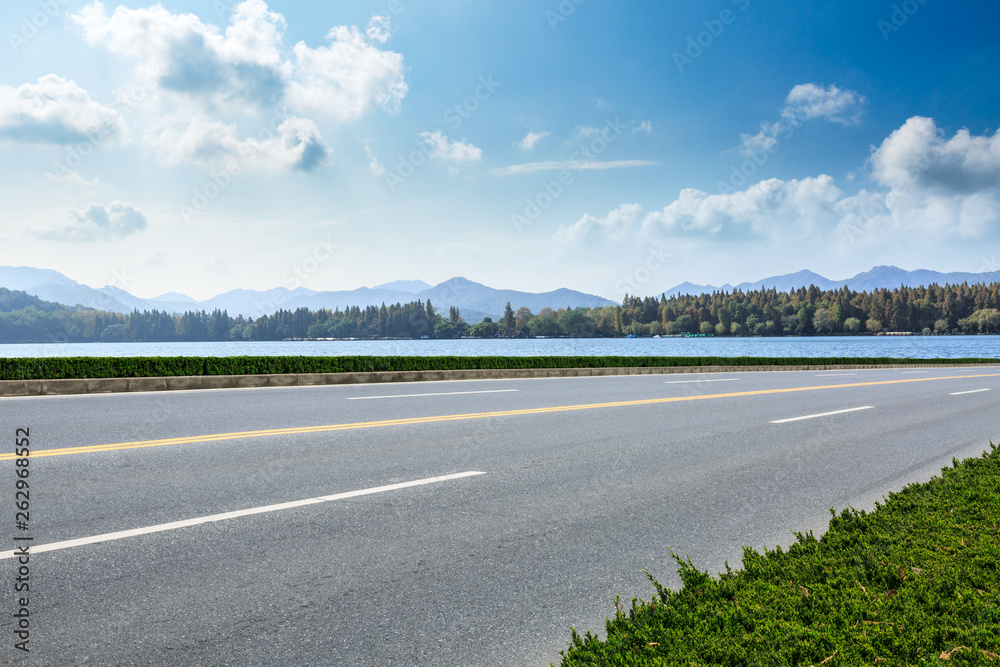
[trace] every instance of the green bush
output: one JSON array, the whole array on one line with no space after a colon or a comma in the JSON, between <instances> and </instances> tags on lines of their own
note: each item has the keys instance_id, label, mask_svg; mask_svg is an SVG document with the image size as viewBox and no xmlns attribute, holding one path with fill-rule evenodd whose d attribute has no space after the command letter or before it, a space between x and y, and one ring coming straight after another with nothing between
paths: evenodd
<instances>
[{"instance_id":1,"label":"green bush","mask_svg":"<svg viewBox=\"0 0 1000 667\"><path fill-rule=\"evenodd\" d=\"M932 360L875 358L811 358L799 357L777 358L742 357L627 357L619 356L597 357L471 357L443 356L435 357L413 356L380 357L362 356L314 357L308 356L244 356L240 357L88 357L0 358L0 380L54 379L67 378L105 378L310 373L492 369L598 368L617 367L673 367L845 365L966 363L996 363L997 359L936 359Z\"/></svg>"},{"instance_id":2,"label":"green bush","mask_svg":"<svg viewBox=\"0 0 1000 667\"><path fill-rule=\"evenodd\" d=\"M634 600L627 611L616 602L616 616L606 622L607 638L604 642L588 632L583 638L573 629L571 647L563 654L562 666L775 665L909 665L947 661L964 664L1000 664L1000 450L991 443L991 452L944 469L943 476L893 494L872 512L846 510L832 518L828 531L818 540L810 533L797 535L797 541L785 552L779 548L761 554L745 547L742 571L728 568L715 579L675 555L684 587L676 593L651 580L658 594L648 602Z\"/></svg>"}]
</instances>

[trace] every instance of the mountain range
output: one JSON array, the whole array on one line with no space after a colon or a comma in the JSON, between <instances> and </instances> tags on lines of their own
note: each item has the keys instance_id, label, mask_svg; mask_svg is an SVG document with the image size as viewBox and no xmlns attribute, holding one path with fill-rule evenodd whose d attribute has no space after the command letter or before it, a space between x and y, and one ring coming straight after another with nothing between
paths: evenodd
<instances>
[{"instance_id":1,"label":"mountain range","mask_svg":"<svg viewBox=\"0 0 1000 667\"><path fill-rule=\"evenodd\" d=\"M605 298L564 288L543 293L495 289L458 276L434 286L419 280L403 280L346 291L316 291L300 287L296 289L276 288L268 291L232 290L203 301L197 301L185 295L171 292L149 299L137 297L118 287L92 288L77 282L54 270L25 267L0 267L0 287L24 291L45 300L72 306L76 305L121 313L154 309L169 312L226 310L231 316L258 317L281 309L292 310L302 307L312 310L331 309L430 300L439 311L454 306L459 308L465 320L473 324L487 317L499 319L509 301L515 309L526 307L535 313L544 308L597 307L617 304ZM711 293L717 291L751 290L776 288L780 293L814 285L825 291L845 287L857 291L936 284L987 283L1000 282L1000 271L980 273L944 273L927 270L908 271L892 266L879 266L845 280L831 280L808 270L734 285L697 285L687 282L650 296Z\"/></svg>"},{"instance_id":2,"label":"mountain range","mask_svg":"<svg viewBox=\"0 0 1000 667\"><path fill-rule=\"evenodd\" d=\"M842 280L831 280L811 271L804 270L794 273L771 277L753 282L744 282L735 286L727 284L721 286L699 285L686 282L662 292L668 297L679 295L697 295L719 291L746 291L775 288L779 292L787 292L814 285L823 290L833 290L845 287L858 292L880 289L894 289L902 286L917 287L933 284L943 285L947 284L956 285L964 283L975 284L989 284L1000 281L1000 271L977 273L956 272L945 273L928 270L907 271L893 266L877 266L870 270Z\"/></svg>"},{"instance_id":3,"label":"mountain range","mask_svg":"<svg viewBox=\"0 0 1000 667\"><path fill-rule=\"evenodd\" d=\"M277 288L268 291L232 290L203 301L197 301L183 294L168 293L149 299L136 297L115 286L92 288L81 284L54 270L25 267L0 267L0 287L27 292L45 300L72 306L79 305L113 312L130 313L134 310L158 310L173 313L204 310L210 312L216 309L227 311L230 316L258 317L281 309L292 310L303 307L310 310L333 309L430 300L439 311L458 306L466 322L475 323L487 316L498 320L509 301L515 310L523 306L536 313L545 307L558 308L597 307L616 304L608 299L567 289L538 293L494 289L458 276L434 286L420 280L398 281L346 291L316 291L300 287L295 289Z\"/></svg>"}]
</instances>

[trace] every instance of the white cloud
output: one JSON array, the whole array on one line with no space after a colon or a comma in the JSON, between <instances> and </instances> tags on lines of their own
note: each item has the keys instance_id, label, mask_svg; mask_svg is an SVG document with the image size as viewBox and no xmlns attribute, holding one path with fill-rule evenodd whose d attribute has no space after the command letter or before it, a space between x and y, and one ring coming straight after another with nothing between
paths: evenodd
<instances>
[{"instance_id":1,"label":"white cloud","mask_svg":"<svg viewBox=\"0 0 1000 667\"><path fill-rule=\"evenodd\" d=\"M577 126L573 132L573 137L576 139L586 139L597 135L601 132L600 128L585 126Z\"/></svg>"},{"instance_id":2,"label":"white cloud","mask_svg":"<svg viewBox=\"0 0 1000 667\"><path fill-rule=\"evenodd\" d=\"M267 133L258 138L240 139L235 125L202 117L192 119L186 126L168 126L150 141L163 151L163 162L168 165L184 162L199 163L208 166L234 163L240 166L311 171L325 164L332 151L324 143L316 124L311 120L300 118L289 118L279 125L276 133Z\"/></svg>"},{"instance_id":3,"label":"white cloud","mask_svg":"<svg viewBox=\"0 0 1000 667\"><path fill-rule=\"evenodd\" d=\"M479 161L482 156L482 150L470 143L465 143L461 141L451 141L440 131L424 132L419 136L427 145L430 150L430 157L455 162Z\"/></svg>"},{"instance_id":4,"label":"white cloud","mask_svg":"<svg viewBox=\"0 0 1000 667\"><path fill-rule=\"evenodd\" d=\"M967 128L960 130L949 140L931 118L913 117L883 141L871 156L872 177L881 185L889 189L884 202L891 215L868 221L867 228L874 228L875 224L892 229L935 234L954 233L967 238L1000 231L1000 133L973 137Z\"/></svg>"},{"instance_id":5,"label":"white cloud","mask_svg":"<svg viewBox=\"0 0 1000 667\"><path fill-rule=\"evenodd\" d=\"M383 51L372 44L354 26L338 26L328 33L329 46L311 49L300 41L294 48L294 70L291 76L287 98L292 108L304 112L324 114L340 120L352 120L361 116L373 103L392 112L397 111L408 90L402 56L396 52Z\"/></svg>"},{"instance_id":6,"label":"white cloud","mask_svg":"<svg viewBox=\"0 0 1000 667\"><path fill-rule=\"evenodd\" d=\"M783 130L783 126L779 123L761 124L761 129L756 135L741 134L740 152L745 156L759 155L762 152L771 152L776 150L780 142L777 137Z\"/></svg>"},{"instance_id":7,"label":"white cloud","mask_svg":"<svg viewBox=\"0 0 1000 667\"><path fill-rule=\"evenodd\" d=\"M391 38L390 25L390 17L386 15L372 17L370 21L366 33L371 42L385 43Z\"/></svg>"},{"instance_id":8,"label":"white cloud","mask_svg":"<svg viewBox=\"0 0 1000 667\"><path fill-rule=\"evenodd\" d=\"M780 142L779 137L783 137L808 120L823 120L845 125L856 125L860 121L867 99L855 91L840 89L835 84L825 88L813 83L795 85L787 96L778 121L769 123L762 123L761 128L756 135L741 134L740 152L747 156L758 154L762 151L772 152Z\"/></svg>"},{"instance_id":9,"label":"white cloud","mask_svg":"<svg viewBox=\"0 0 1000 667\"><path fill-rule=\"evenodd\" d=\"M821 119L846 125L856 125L860 120L866 101L865 97L854 91L840 89L835 84L824 88L814 83L795 85L787 97L781 118Z\"/></svg>"},{"instance_id":10,"label":"white cloud","mask_svg":"<svg viewBox=\"0 0 1000 667\"><path fill-rule=\"evenodd\" d=\"M523 150L532 150L538 142L547 137L550 133L546 131L540 133L532 132L528 132L526 136L518 143L519 147Z\"/></svg>"},{"instance_id":11,"label":"white cloud","mask_svg":"<svg viewBox=\"0 0 1000 667\"><path fill-rule=\"evenodd\" d=\"M598 170L639 167L655 166L660 163L644 160L592 161L568 160L570 161L546 161L517 165L496 169L491 172L495 175L504 176L531 173L542 171L568 170L573 171Z\"/></svg>"},{"instance_id":12,"label":"white cloud","mask_svg":"<svg viewBox=\"0 0 1000 667\"><path fill-rule=\"evenodd\" d=\"M73 241L90 241L120 239L147 229L147 217L129 202L114 201L107 205L91 203L84 209L69 209L62 220L38 234L44 238Z\"/></svg>"},{"instance_id":13,"label":"white cloud","mask_svg":"<svg viewBox=\"0 0 1000 667\"><path fill-rule=\"evenodd\" d=\"M261 142L258 149L264 153L264 163L273 162L291 168L306 171L311 171L326 163L332 151L324 144L318 128L313 121L302 118L289 118L278 127L278 136L273 139Z\"/></svg>"},{"instance_id":14,"label":"white cloud","mask_svg":"<svg viewBox=\"0 0 1000 667\"><path fill-rule=\"evenodd\" d=\"M380 162L377 156L371 148L367 141L363 143L366 154L369 160L369 165L368 170L371 175L378 177L383 176L386 170L384 166Z\"/></svg>"},{"instance_id":15,"label":"white cloud","mask_svg":"<svg viewBox=\"0 0 1000 667\"><path fill-rule=\"evenodd\" d=\"M616 209L601 217L585 215L574 224L560 227L553 236L554 241L560 244L576 244L599 243L611 240L620 241L637 231L642 220L642 207L637 204L622 204Z\"/></svg>"},{"instance_id":16,"label":"white cloud","mask_svg":"<svg viewBox=\"0 0 1000 667\"><path fill-rule=\"evenodd\" d=\"M872 175L879 183L897 190L926 189L948 194L977 192L1000 187L1000 133L995 132L992 136L974 136L966 129L961 129L951 139L947 139L931 118L913 117L890 135L871 156Z\"/></svg>"},{"instance_id":17,"label":"white cloud","mask_svg":"<svg viewBox=\"0 0 1000 667\"><path fill-rule=\"evenodd\" d=\"M834 229L838 221L836 205L843 193L835 185L831 177L823 175L816 178L787 181L775 179L760 182L744 191L728 194L711 195L695 189L683 189L678 198L663 209L644 214L639 205L623 205L604 217L584 216L574 224L560 227L553 239L561 243L598 243L623 241L632 235L650 238L689 236L711 237L718 240L733 240L751 237L765 238L792 235L801 236Z\"/></svg>"},{"instance_id":18,"label":"white cloud","mask_svg":"<svg viewBox=\"0 0 1000 667\"><path fill-rule=\"evenodd\" d=\"M632 129L633 134L637 134L641 132L647 135L653 134L652 133L653 128L651 122L647 121L644 121Z\"/></svg>"},{"instance_id":19,"label":"white cloud","mask_svg":"<svg viewBox=\"0 0 1000 667\"><path fill-rule=\"evenodd\" d=\"M624 205L604 216L585 215L576 222L559 228L552 239L563 244L590 244L596 247L608 242L632 243L662 238L721 241L751 241L772 252L781 247L787 252L853 253L863 247L871 249L925 247L930 242L943 245L960 238L1000 238L1000 133L975 136L964 128L948 139L930 118L911 118L874 150L870 159L872 177L878 188L847 196L828 175L785 181L777 179L764 180L738 192L714 195L688 188L662 210L645 213L636 205Z\"/></svg>"},{"instance_id":20,"label":"white cloud","mask_svg":"<svg viewBox=\"0 0 1000 667\"><path fill-rule=\"evenodd\" d=\"M222 105L253 103L257 104L278 101L283 92L289 68L280 51L285 22L281 15L269 11L263 0L248 0L234 7L231 23L223 35L216 26L205 24L194 14L172 14L161 5L132 10L120 5L109 17L100 1L85 7L72 17L81 28L88 43L100 45L134 63L138 75L153 73L162 92L171 93L181 99L214 109Z\"/></svg>"},{"instance_id":21,"label":"white cloud","mask_svg":"<svg viewBox=\"0 0 1000 667\"><path fill-rule=\"evenodd\" d=\"M238 64L249 63L270 68L281 68L282 64L281 50L286 21L282 15L271 11L263 0L247 0L234 8L230 26L226 30L225 36L218 48L223 60Z\"/></svg>"},{"instance_id":22,"label":"white cloud","mask_svg":"<svg viewBox=\"0 0 1000 667\"><path fill-rule=\"evenodd\" d=\"M50 73L40 78L36 84L25 84L15 89L8 86L0 86L0 138L29 143L71 144L116 133L121 130L121 118L115 110L104 106L91 99L86 91L73 82Z\"/></svg>"},{"instance_id":23,"label":"white cloud","mask_svg":"<svg viewBox=\"0 0 1000 667\"><path fill-rule=\"evenodd\" d=\"M192 14L173 14L160 5L133 10L120 5L109 16L100 0L86 6L73 17L89 43L99 45L135 65L136 77L153 81L149 98L136 112L134 121L145 145L156 150L164 163L189 162L216 165L239 153L253 152L276 156L279 166L309 170L323 163L330 151L323 143L318 122L354 122L376 106L395 113L407 91L402 55L379 47L390 38L387 18L374 17L363 34L356 26L336 26L327 33L328 44L312 49L302 41L287 49L283 41L287 22L281 14L270 10L264 0L246 0L235 7L225 32ZM248 138L239 131L242 126L255 128Z\"/></svg>"}]
</instances>

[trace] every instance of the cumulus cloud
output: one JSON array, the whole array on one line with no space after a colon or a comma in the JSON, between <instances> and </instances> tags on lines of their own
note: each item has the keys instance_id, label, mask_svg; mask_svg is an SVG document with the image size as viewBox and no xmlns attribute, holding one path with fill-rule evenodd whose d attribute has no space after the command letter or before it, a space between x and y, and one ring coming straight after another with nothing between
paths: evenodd
<instances>
[{"instance_id":1,"label":"cumulus cloud","mask_svg":"<svg viewBox=\"0 0 1000 667\"><path fill-rule=\"evenodd\" d=\"M451 141L440 131L424 132L419 136L426 144L430 150L430 157L455 162L467 162L480 160L482 156L482 150L472 144L459 141Z\"/></svg>"},{"instance_id":2,"label":"cumulus cloud","mask_svg":"<svg viewBox=\"0 0 1000 667\"><path fill-rule=\"evenodd\" d=\"M69 209L63 219L38 235L45 238L74 241L91 241L120 239L147 229L147 217L129 202L114 201L106 205L91 203L84 209Z\"/></svg>"},{"instance_id":3,"label":"cumulus cloud","mask_svg":"<svg viewBox=\"0 0 1000 667\"><path fill-rule=\"evenodd\" d=\"M41 77L36 84L25 84L18 87L0 86L0 137L15 141L30 143L71 144L85 140L89 137L116 134L121 128L121 118L117 112L92 100L86 91L73 82L52 74Z\"/></svg>"},{"instance_id":4,"label":"cumulus cloud","mask_svg":"<svg viewBox=\"0 0 1000 667\"><path fill-rule=\"evenodd\" d=\"M292 108L305 112L323 113L344 120L359 118L373 103L390 111L397 111L408 89L404 76L405 70L401 54L381 50L375 46L353 26L340 26L332 29L326 36L331 45L312 49L300 41L294 48L295 62L291 75L287 98Z\"/></svg>"},{"instance_id":5,"label":"cumulus cloud","mask_svg":"<svg viewBox=\"0 0 1000 667\"><path fill-rule=\"evenodd\" d=\"M873 180L889 189L885 196L885 207L892 215L879 217L875 222L879 225L932 233L955 233L964 237L977 237L991 231L1000 231L1000 132L975 137L966 129L960 129L950 140L931 118L913 117L888 137L872 154L870 161Z\"/></svg>"},{"instance_id":6,"label":"cumulus cloud","mask_svg":"<svg viewBox=\"0 0 1000 667\"><path fill-rule=\"evenodd\" d=\"M643 211L641 206L637 204L623 204L603 217L585 215L574 224L560 227L553 237L556 242L562 244L578 244L597 243L613 240L621 241L637 231L643 218Z\"/></svg>"},{"instance_id":7,"label":"cumulus cloud","mask_svg":"<svg viewBox=\"0 0 1000 667\"><path fill-rule=\"evenodd\" d=\"M867 99L855 91L839 89L835 84L824 88L814 83L795 85L787 96L785 106L782 112L782 118L822 119L846 125L854 125L859 122Z\"/></svg>"},{"instance_id":8,"label":"cumulus cloud","mask_svg":"<svg viewBox=\"0 0 1000 667\"><path fill-rule=\"evenodd\" d=\"M546 131L541 133L529 132L518 144L522 150L532 150L538 142L547 137L550 133Z\"/></svg>"},{"instance_id":9,"label":"cumulus cloud","mask_svg":"<svg viewBox=\"0 0 1000 667\"><path fill-rule=\"evenodd\" d=\"M324 144L318 127L311 120L300 118L290 118L278 125L276 133L266 133L260 138L253 137L241 139L235 125L202 117L193 119L186 126L168 126L152 139L153 144L163 147L163 162L168 165L184 162L201 163L206 165L235 163L244 166L251 165L274 169L293 169L311 171L326 163L332 150Z\"/></svg>"},{"instance_id":10,"label":"cumulus cloud","mask_svg":"<svg viewBox=\"0 0 1000 667\"><path fill-rule=\"evenodd\" d=\"M833 229L838 221L836 205L843 194L829 176L823 175L816 178L786 181L769 179L737 193L712 195L696 189L682 189L679 197L661 210L646 213L636 204L623 205L602 218L586 215L571 225L560 227L553 239L561 243L598 243L623 240L631 234L651 238L694 236L726 240L752 237L763 238L783 236L790 232L800 236Z\"/></svg>"},{"instance_id":11,"label":"cumulus cloud","mask_svg":"<svg viewBox=\"0 0 1000 667\"><path fill-rule=\"evenodd\" d=\"M748 156L758 153L762 150L770 152L778 145L779 139L805 122L812 120L823 120L844 125L855 125L860 121L867 99L855 91L841 89L835 85L823 87L813 83L795 85L789 93L777 121L761 123L761 128L756 135L741 134L740 152Z\"/></svg>"},{"instance_id":12,"label":"cumulus cloud","mask_svg":"<svg viewBox=\"0 0 1000 667\"><path fill-rule=\"evenodd\" d=\"M758 183L743 191L730 194L710 195L694 189L683 190L678 198L662 210L651 213L644 221L645 228L671 233L707 235L728 237L749 235L768 236L795 227L799 232L808 231L836 222L834 208L842 194L830 176L822 175L816 178L786 181L771 179Z\"/></svg>"},{"instance_id":13,"label":"cumulus cloud","mask_svg":"<svg viewBox=\"0 0 1000 667\"><path fill-rule=\"evenodd\" d=\"M272 162L303 171L312 171L328 162L331 151L323 142L318 128L313 121L301 118L289 118L278 127L278 137L259 143L258 150L265 154L265 163Z\"/></svg>"},{"instance_id":14,"label":"cumulus cloud","mask_svg":"<svg viewBox=\"0 0 1000 667\"><path fill-rule=\"evenodd\" d=\"M285 44L286 18L270 9L264 0L246 0L236 5L224 31L192 14L174 14L158 4L148 8L130 9L120 5L109 15L101 1L92 2L72 17L90 44L99 45L134 64L137 78L153 81L150 97L136 114L144 144L157 150L165 163L179 162L218 163L241 151L276 155L279 165L308 170L325 162L330 150L324 145L317 123L355 121L375 107L395 113L408 90L402 55L380 47L390 38L388 17L374 17L364 33L355 26L336 26L327 33L327 44L312 49L302 41L289 48ZM237 123L253 130L249 138L241 138ZM205 130L218 131L217 137L208 136ZM280 117L281 126L269 121ZM270 126L269 133L256 130Z\"/></svg>"},{"instance_id":15,"label":"cumulus cloud","mask_svg":"<svg viewBox=\"0 0 1000 667\"><path fill-rule=\"evenodd\" d=\"M390 25L390 17L386 15L372 17L369 23L366 33L368 37L372 42L385 43L391 38Z\"/></svg>"},{"instance_id":16,"label":"cumulus cloud","mask_svg":"<svg viewBox=\"0 0 1000 667\"><path fill-rule=\"evenodd\" d=\"M153 74L161 90L214 107L224 103L274 103L283 93L288 66L281 52L285 21L281 15L269 11L263 0L247 0L234 8L230 25L224 34L215 26L205 24L194 14L172 14L161 5L133 10L120 5L109 17L101 1L88 5L72 17L81 28L88 43L101 46L133 62L139 75Z\"/></svg>"},{"instance_id":17,"label":"cumulus cloud","mask_svg":"<svg viewBox=\"0 0 1000 667\"><path fill-rule=\"evenodd\" d=\"M879 183L897 190L927 189L946 194L967 194L1000 187L1000 133L994 132L993 136L972 136L968 129L961 129L950 139L946 139L942 130L937 127L933 119L914 116L882 142L871 158L872 175Z\"/></svg>"},{"instance_id":18,"label":"cumulus cloud","mask_svg":"<svg viewBox=\"0 0 1000 667\"><path fill-rule=\"evenodd\" d=\"M1000 238L1000 132L976 136L964 128L948 138L930 118L911 118L873 150L870 162L872 179L876 187L848 195L827 175L793 180L767 179L737 192L713 195L694 189L683 189L677 198L660 210L645 212L636 204L623 205L604 216L585 215L572 224L561 226L552 239L558 243L599 246L609 242L644 242L662 238L721 241L754 240L763 246L830 251L834 248L901 247L911 244L945 243L954 238Z\"/></svg>"}]
</instances>

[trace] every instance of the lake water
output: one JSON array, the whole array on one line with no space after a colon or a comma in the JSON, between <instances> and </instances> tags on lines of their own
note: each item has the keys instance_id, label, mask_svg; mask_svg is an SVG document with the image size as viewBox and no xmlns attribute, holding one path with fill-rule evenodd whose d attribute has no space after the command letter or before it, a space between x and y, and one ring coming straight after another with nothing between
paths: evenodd
<instances>
[{"instance_id":1,"label":"lake water","mask_svg":"<svg viewBox=\"0 0 1000 667\"><path fill-rule=\"evenodd\" d=\"M331 356L354 355L389 356L603 356L675 356L840 357L947 358L1000 358L1000 336L961 336L855 337L724 338L554 339L501 340L495 339L443 340L336 341L157 343L14 344L0 345L0 357L103 356Z\"/></svg>"}]
</instances>

